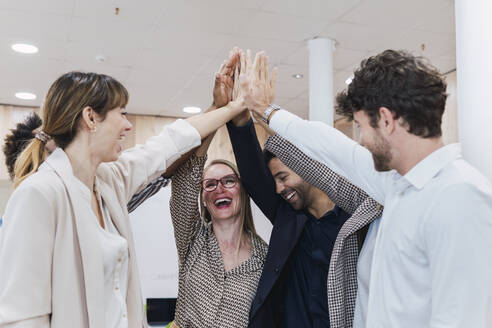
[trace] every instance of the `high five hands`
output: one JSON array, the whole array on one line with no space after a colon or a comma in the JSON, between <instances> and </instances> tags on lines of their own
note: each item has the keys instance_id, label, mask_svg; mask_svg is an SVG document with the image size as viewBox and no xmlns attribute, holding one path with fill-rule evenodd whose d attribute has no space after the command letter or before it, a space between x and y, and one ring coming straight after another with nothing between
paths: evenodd
<instances>
[{"instance_id":1,"label":"high five hands","mask_svg":"<svg viewBox=\"0 0 492 328\"><path fill-rule=\"evenodd\" d=\"M213 103L213 107L218 108L226 105L248 109L259 120L267 108L274 101L276 79L278 74L276 67L270 76L268 64L268 58L263 50L256 54L253 62L251 58L251 53L248 49L246 53L238 48L234 48L229 54L228 59L224 61L215 77L213 93L214 98ZM235 123L249 120L249 112L243 111L234 119Z\"/></svg>"}]
</instances>

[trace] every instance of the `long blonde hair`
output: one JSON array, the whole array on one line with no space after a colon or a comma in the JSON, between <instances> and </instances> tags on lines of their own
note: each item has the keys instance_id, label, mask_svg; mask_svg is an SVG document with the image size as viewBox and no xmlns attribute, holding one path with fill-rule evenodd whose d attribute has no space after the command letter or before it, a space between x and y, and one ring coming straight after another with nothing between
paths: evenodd
<instances>
[{"instance_id":1,"label":"long blonde hair","mask_svg":"<svg viewBox=\"0 0 492 328\"><path fill-rule=\"evenodd\" d=\"M104 119L109 110L119 107L125 107L129 97L128 92L122 84L110 76L95 73L69 72L58 78L51 86L48 92L42 109L43 117L43 123L41 130L50 136L58 146L63 149L70 144L76 135L79 121L84 108L90 107ZM20 155L16 161L14 169L14 187L18 186L21 182L37 170L47 156L43 142L34 138Z\"/></svg>"},{"instance_id":2,"label":"long blonde hair","mask_svg":"<svg viewBox=\"0 0 492 328\"><path fill-rule=\"evenodd\" d=\"M240 236L241 236L240 240L241 242L244 233L250 233L256 237L262 239L258 235L256 231L254 223L251 209L250 198L246 191L242 185L240 179L239 172L235 164L229 161L222 159L218 159L211 161L209 165L204 169L203 174L211 167L217 164L222 164L227 166L233 170L234 174L238 177L239 183L240 207L240 219L241 225ZM203 201L203 190L200 191L201 214L202 218L207 222L211 222L211 217L210 213L205 205ZM238 250L240 245L240 241L238 244Z\"/></svg>"}]
</instances>

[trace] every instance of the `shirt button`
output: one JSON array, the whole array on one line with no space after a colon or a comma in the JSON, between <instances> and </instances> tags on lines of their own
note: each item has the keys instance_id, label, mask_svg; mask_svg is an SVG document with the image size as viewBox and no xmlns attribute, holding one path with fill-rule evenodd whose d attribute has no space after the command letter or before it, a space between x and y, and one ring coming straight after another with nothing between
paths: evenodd
<instances>
[{"instance_id":1,"label":"shirt button","mask_svg":"<svg viewBox=\"0 0 492 328\"><path fill-rule=\"evenodd\" d=\"M274 272L277 273L279 272L279 268L274 268Z\"/></svg>"},{"instance_id":2,"label":"shirt button","mask_svg":"<svg viewBox=\"0 0 492 328\"><path fill-rule=\"evenodd\" d=\"M126 318L126 314L125 313L121 316L124 318Z\"/></svg>"},{"instance_id":3,"label":"shirt button","mask_svg":"<svg viewBox=\"0 0 492 328\"><path fill-rule=\"evenodd\" d=\"M116 291L120 289L119 288L117 285L115 288Z\"/></svg>"},{"instance_id":4,"label":"shirt button","mask_svg":"<svg viewBox=\"0 0 492 328\"><path fill-rule=\"evenodd\" d=\"M117 261L120 262L121 262L121 258L118 258Z\"/></svg>"}]
</instances>

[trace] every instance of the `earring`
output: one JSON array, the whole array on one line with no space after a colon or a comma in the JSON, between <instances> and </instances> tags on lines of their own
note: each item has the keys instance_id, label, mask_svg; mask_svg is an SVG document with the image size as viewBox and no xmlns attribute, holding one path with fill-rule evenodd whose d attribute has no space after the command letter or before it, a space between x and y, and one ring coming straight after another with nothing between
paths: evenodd
<instances>
[{"instance_id":1,"label":"earring","mask_svg":"<svg viewBox=\"0 0 492 328\"><path fill-rule=\"evenodd\" d=\"M93 133L95 133L97 130L96 126L94 124L91 128L90 132Z\"/></svg>"}]
</instances>

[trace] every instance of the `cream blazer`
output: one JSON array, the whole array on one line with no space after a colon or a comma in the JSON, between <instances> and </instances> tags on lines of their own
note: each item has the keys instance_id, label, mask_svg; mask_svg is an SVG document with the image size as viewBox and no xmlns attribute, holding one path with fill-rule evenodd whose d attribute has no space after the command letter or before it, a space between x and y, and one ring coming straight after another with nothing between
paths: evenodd
<instances>
[{"instance_id":1,"label":"cream blazer","mask_svg":"<svg viewBox=\"0 0 492 328\"><path fill-rule=\"evenodd\" d=\"M105 324L103 262L100 242L96 232L97 220L91 210L89 195L81 193L68 158L63 149L56 149L40 167L38 171L19 185L8 201L0 238L0 327L45 327L62 328L93 327L102 328ZM116 162L100 164L96 174L97 184L102 198L119 233L129 242L129 264L127 302L129 327L145 327L146 323L132 235L126 204L136 192L163 172L173 162L183 154L201 143L199 134L187 121L179 120L164 127L160 134L149 139L146 143L123 152Z\"/></svg>"}]
</instances>

